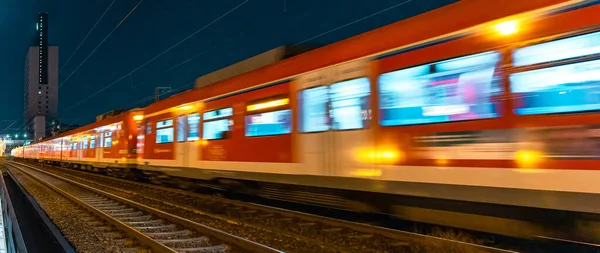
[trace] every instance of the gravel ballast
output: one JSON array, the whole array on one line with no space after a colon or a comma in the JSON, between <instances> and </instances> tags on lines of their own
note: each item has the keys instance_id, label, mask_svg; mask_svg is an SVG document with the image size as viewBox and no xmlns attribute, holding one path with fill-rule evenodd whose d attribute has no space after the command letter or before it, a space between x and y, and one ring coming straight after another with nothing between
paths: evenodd
<instances>
[{"instance_id":1,"label":"gravel ballast","mask_svg":"<svg viewBox=\"0 0 600 253\"><path fill-rule=\"evenodd\" d=\"M78 252L124 252L118 243L114 242L111 237L94 227L88 224L93 222L94 218L89 216L86 211L69 200L63 197L51 189L36 182L32 179L17 170L11 169L11 173L15 178L39 204L48 216Z\"/></svg>"},{"instance_id":2,"label":"gravel ballast","mask_svg":"<svg viewBox=\"0 0 600 253\"><path fill-rule=\"evenodd\" d=\"M82 172L68 173L59 169L51 169L60 175L114 194L197 222L287 252L414 252L415 246L405 242L327 225L322 223L305 221L293 218L287 218L281 215L257 210L250 210L232 205L220 203L215 197L195 198L167 191L149 191L148 189L126 181L116 180Z\"/></svg>"}]
</instances>

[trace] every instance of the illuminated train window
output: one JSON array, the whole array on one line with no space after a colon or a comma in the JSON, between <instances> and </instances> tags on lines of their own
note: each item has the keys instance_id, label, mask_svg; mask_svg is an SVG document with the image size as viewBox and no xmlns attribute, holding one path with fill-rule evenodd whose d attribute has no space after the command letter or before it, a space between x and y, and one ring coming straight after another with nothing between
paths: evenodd
<instances>
[{"instance_id":1,"label":"illuminated train window","mask_svg":"<svg viewBox=\"0 0 600 253\"><path fill-rule=\"evenodd\" d=\"M299 131L304 133L311 132L320 132L330 130L329 121L329 110L328 106L329 100L329 88L325 86L321 86L303 90L298 92L299 109L298 111L299 121L298 125L299 127Z\"/></svg>"},{"instance_id":2,"label":"illuminated train window","mask_svg":"<svg viewBox=\"0 0 600 253\"><path fill-rule=\"evenodd\" d=\"M600 54L600 32L594 32L596 33L587 34L534 45L518 49L513 52L513 66L517 67L549 62L553 62L581 57L583 56L598 55Z\"/></svg>"},{"instance_id":3,"label":"illuminated train window","mask_svg":"<svg viewBox=\"0 0 600 253\"><path fill-rule=\"evenodd\" d=\"M370 83L367 77L339 82L331 85L330 88L329 97L331 105L330 112L330 116L332 120L331 124L331 128L335 130L342 130L361 129L367 127L367 124L370 118L369 102L370 92Z\"/></svg>"},{"instance_id":4,"label":"illuminated train window","mask_svg":"<svg viewBox=\"0 0 600 253\"><path fill-rule=\"evenodd\" d=\"M173 121L174 120L170 119L169 120L165 120L157 122L156 125L156 142L157 144L164 143L172 143L174 138Z\"/></svg>"},{"instance_id":5,"label":"illuminated train window","mask_svg":"<svg viewBox=\"0 0 600 253\"><path fill-rule=\"evenodd\" d=\"M86 136L87 137L83 137L82 144L83 144L83 148L81 149L87 149L88 147L88 137Z\"/></svg>"},{"instance_id":6,"label":"illuminated train window","mask_svg":"<svg viewBox=\"0 0 600 253\"><path fill-rule=\"evenodd\" d=\"M203 114L204 123L203 124L202 138L205 140L216 140L223 139L227 138L226 133L232 130L233 122L231 118L233 111L231 107L217 110L210 111Z\"/></svg>"},{"instance_id":7,"label":"illuminated train window","mask_svg":"<svg viewBox=\"0 0 600 253\"><path fill-rule=\"evenodd\" d=\"M510 76L511 86L511 92L519 94L515 102L515 113L520 115L543 114L577 112L600 110L600 60L592 61L553 67L540 69L513 74Z\"/></svg>"},{"instance_id":8,"label":"illuminated train window","mask_svg":"<svg viewBox=\"0 0 600 253\"><path fill-rule=\"evenodd\" d=\"M298 94L299 106L299 131L306 133L327 131L331 129L336 130L344 130L361 129L367 127L371 115L369 107L370 85L368 78L357 78L336 83L329 86L316 87L300 91Z\"/></svg>"},{"instance_id":9,"label":"illuminated train window","mask_svg":"<svg viewBox=\"0 0 600 253\"><path fill-rule=\"evenodd\" d=\"M600 56L600 32L597 32L539 44L518 49L513 52L513 66L520 66L532 65L540 63L552 63L522 72L510 74L510 82L511 92L517 93L514 109L515 114L524 115L583 112L600 110L600 60L596 57L589 56ZM573 59L580 60L574 63Z\"/></svg>"},{"instance_id":10,"label":"illuminated train window","mask_svg":"<svg viewBox=\"0 0 600 253\"><path fill-rule=\"evenodd\" d=\"M199 131L200 115L198 114L192 114L188 115L187 120L188 128L187 141L192 141L199 140Z\"/></svg>"},{"instance_id":11,"label":"illuminated train window","mask_svg":"<svg viewBox=\"0 0 600 253\"><path fill-rule=\"evenodd\" d=\"M245 135L250 137L267 136L287 134L291 133L291 110L282 110L262 113L251 115L246 116L246 131Z\"/></svg>"},{"instance_id":12,"label":"illuminated train window","mask_svg":"<svg viewBox=\"0 0 600 253\"><path fill-rule=\"evenodd\" d=\"M186 139L186 123L187 115L181 115L177 117L177 142L184 142Z\"/></svg>"},{"instance_id":13,"label":"illuminated train window","mask_svg":"<svg viewBox=\"0 0 600 253\"><path fill-rule=\"evenodd\" d=\"M501 56L496 52L488 52L409 68L383 74L379 78L379 88L380 125L385 126L392 126L437 123L492 118L499 117L497 106L493 100L493 97L502 93L501 83L496 68Z\"/></svg>"},{"instance_id":14,"label":"illuminated train window","mask_svg":"<svg viewBox=\"0 0 600 253\"><path fill-rule=\"evenodd\" d=\"M111 147L112 145L112 132L107 132L105 133L104 134L104 147L107 148Z\"/></svg>"}]
</instances>

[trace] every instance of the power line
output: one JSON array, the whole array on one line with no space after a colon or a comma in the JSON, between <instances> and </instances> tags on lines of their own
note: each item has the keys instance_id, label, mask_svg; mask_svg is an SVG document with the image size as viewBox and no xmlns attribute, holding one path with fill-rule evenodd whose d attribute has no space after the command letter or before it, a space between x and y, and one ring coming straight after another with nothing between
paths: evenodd
<instances>
[{"instance_id":1,"label":"power line","mask_svg":"<svg viewBox=\"0 0 600 253\"><path fill-rule=\"evenodd\" d=\"M180 66L185 64L192 60L213 50L224 45L225 44L229 42L234 41L234 37L238 37L236 36L242 35L249 31L249 29L247 30L245 30L235 35L235 36L224 41L223 42L223 43L216 45L209 49L203 51L175 65L164 71L165 73L168 72L169 72L179 67Z\"/></svg>"},{"instance_id":2,"label":"power line","mask_svg":"<svg viewBox=\"0 0 600 253\"><path fill-rule=\"evenodd\" d=\"M137 8L143 1L144 0L140 0L124 18L116 25L113 29L90 53L76 68L58 87L59 88L70 79L70 77L74 75L77 71L92 55L116 30Z\"/></svg>"},{"instance_id":3,"label":"power line","mask_svg":"<svg viewBox=\"0 0 600 253\"><path fill-rule=\"evenodd\" d=\"M59 71L58 75L54 78L56 79L68 64L72 58L80 48L87 39L92 32L103 18L109 10L112 7L116 0L113 0L103 13L98 19L94 25L89 31L87 34L79 44L74 51L70 56L65 63L61 68Z\"/></svg>"},{"instance_id":4,"label":"power line","mask_svg":"<svg viewBox=\"0 0 600 253\"><path fill-rule=\"evenodd\" d=\"M99 90L98 91L74 104L74 105L67 109L71 109L77 106L112 86L131 74L142 68L159 57L163 55L175 47L186 41L195 35L209 27L229 14L247 3L250 0L245 0L245 1L231 9L217 18L188 36L183 39L177 43L173 45L161 53L152 58L130 72L115 81L104 87Z\"/></svg>"},{"instance_id":5,"label":"power line","mask_svg":"<svg viewBox=\"0 0 600 253\"><path fill-rule=\"evenodd\" d=\"M52 92L49 96L49 97L55 95L57 91L58 93L59 88L67 82L70 78L92 55L112 34L137 8L144 0L140 0L130 11L113 29L88 55L63 82L59 84L56 90L52 91ZM32 105L30 103L27 110L31 109ZM24 122L21 126L22 128L28 122Z\"/></svg>"},{"instance_id":6,"label":"power line","mask_svg":"<svg viewBox=\"0 0 600 253\"><path fill-rule=\"evenodd\" d=\"M384 9L379 11L363 17L333 29L322 33L305 40L295 44L292 46L296 46L302 44L306 42L322 36L329 33L333 32L348 26L359 22L382 13L398 7L413 1L414 0L407 0L405 1L397 4Z\"/></svg>"}]
</instances>

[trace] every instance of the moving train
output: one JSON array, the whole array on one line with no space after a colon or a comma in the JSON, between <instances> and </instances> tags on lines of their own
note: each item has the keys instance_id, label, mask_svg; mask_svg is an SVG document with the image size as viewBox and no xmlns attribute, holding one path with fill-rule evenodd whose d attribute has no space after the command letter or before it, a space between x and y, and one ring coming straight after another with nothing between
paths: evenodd
<instances>
[{"instance_id":1,"label":"moving train","mask_svg":"<svg viewBox=\"0 0 600 253\"><path fill-rule=\"evenodd\" d=\"M486 231L499 232L489 224L515 224L540 219L539 210L546 210L563 218L572 213L600 214L600 185L596 182L600 175L600 50L600 5L595 1L538 0L493 2L481 0L464 0L289 59L206 86L181 93L155 103L13 150L14 157L61 164L69 167L102 171L121 177L140 175L155 183L189 188L200 185L257 195L267 198L356 210L389 213L409 219ZM534 226L506 233L536 233L544 229Z\"/></svg>"}]
</instances>

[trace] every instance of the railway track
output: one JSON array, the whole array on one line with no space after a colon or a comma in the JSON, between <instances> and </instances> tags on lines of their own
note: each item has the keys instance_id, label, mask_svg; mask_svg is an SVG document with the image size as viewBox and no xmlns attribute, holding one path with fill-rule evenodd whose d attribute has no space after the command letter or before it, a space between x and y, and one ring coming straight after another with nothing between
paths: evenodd
<instances>
[{"instance_id":1,"label":"railway track","mask_svg":"<svg viewBox=\"0 0 600 253\"><path fill-rule=\"evenodd\" d=\"M389 229L277 208L210 196L159 186L66 169L46 166L44 173L56 174L95 188L99 188L117 195L138 201L169 212L175 212L189 219L195 219L199 222L215 225L231 233L239 232L239 236L248 238L281 250L292 252L429 252L433 249L440 248L441 252L515 252L512 251L402 231ZM9 163L18 166L23 166L33 169L38 169L31 165L20 163ZM278 240L270 240L272 236ZM282 240L290 240L290 242L282 242Z\"/></svg>"},{"instance_id":2,"label":"railway track","mask_svg":"<svg viewBox=\"0 0 600 253\"><path fill-rule=\"evenodd\" d=\"M13 163L9 163L9 169L13 174L15 170L48 187L85 210L88 214L80 212L74 215L84 216L89 225L107 229L116 238L112 241L123 244L124 251L137 252L149 250L153 252L267 252L282 252L266 246L212 228L118 196L72 180L40 170L31 166Z\"/></svg>"}]
</instances>

